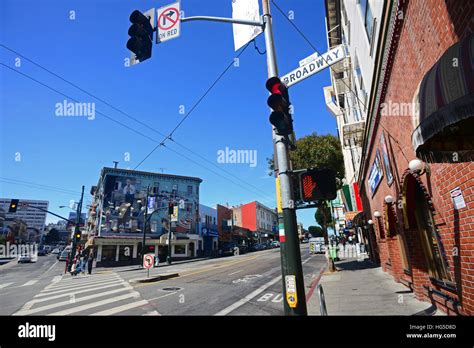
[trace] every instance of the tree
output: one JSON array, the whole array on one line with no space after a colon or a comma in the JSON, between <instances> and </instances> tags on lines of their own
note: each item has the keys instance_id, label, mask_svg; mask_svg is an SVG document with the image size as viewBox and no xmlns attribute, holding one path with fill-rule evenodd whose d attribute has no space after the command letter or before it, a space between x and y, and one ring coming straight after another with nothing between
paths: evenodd
<instances>
[{"instance_id":1,"label":"tree","mask_svg":"<svg viewBox=\"0 0 474 348\"><path fill-rule=\"evenodd\" d=\"M315 132L310 135L301 138L296 141L296 150L290 152L290 157L293 169L304 169L313 167L324 168L330 168L336 171L336 177L343 180L345 172L343 156L341 146L338 137L330 134L324 135L319 135ZM274 163L273 158L267 158L270 172L270 176L274 170Z\"/></svg>"},{"instance_id":2,"label":"tree","mask_svg":"<svg viewBox=\"0 0 474 348\"><path fill-rule=\"evenodd\" d=\"M312 237L323 237L324 235L323 229L319 226L309 226L308 230Z\"/></svg>"},{"instance_id":3,"label":"tree","mask_svg":"<svg viewBox=\"0 0 474 348\"><path fill-rule=\"evenodd\" d=\"M60 238L58 230L54 228L51 228L45 238L45 242L46 244L50 244L60 240Z\"/></svg>"},{"instance_id":4,"label":"tree","mask_svg":"<svg viewBox=\"0 0 474 348\"><path fill-rule=\"evenodd\" d=\"M328 235L327 228L331 226L333 222L331 211L330 207L329 206L326 201L322 201L324 202L321 202L321 206L316 210L315 217L316 222L321 226L324 233L325 243L325 244L329 244L329 240Z\"/></svg>"}]
</instances>

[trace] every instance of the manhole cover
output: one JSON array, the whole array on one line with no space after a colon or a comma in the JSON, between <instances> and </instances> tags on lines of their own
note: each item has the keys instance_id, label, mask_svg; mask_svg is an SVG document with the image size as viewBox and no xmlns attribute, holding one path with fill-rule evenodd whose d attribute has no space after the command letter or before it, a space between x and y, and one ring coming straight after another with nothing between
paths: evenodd
<instances>
[{"instance_id":1,"label":"manhole cover","mask_svg":"<svg viewBox=\"0 0 474 348\"><path fill-rule=\"evenodd\" d=\"M166 287L161 289L164 291L178 291L182 289L183 288L177 287Z\"/></svg>"}]
</instances>

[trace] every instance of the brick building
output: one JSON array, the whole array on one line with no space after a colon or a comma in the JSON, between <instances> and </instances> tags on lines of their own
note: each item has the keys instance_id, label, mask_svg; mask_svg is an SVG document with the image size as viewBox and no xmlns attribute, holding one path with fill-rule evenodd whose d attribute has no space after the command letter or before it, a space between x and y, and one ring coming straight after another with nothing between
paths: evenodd
<instances>
[{"instance_id":1,"label":"brick building","mask_svg":"<svg viewBox=\"0 0 474 348\"><path fill-rule=\"evenodd\" d=\"M360 193L363 203L365 218L374 247L371 257L396 280L411 288L418 298L430 302L449 314L474 315L474 166L472 161L474 146L474 79L473 68L474 46L473 32L474 2L449 0L415 1L386 1L382 17L378 19L381 23L379 39L375 53L375 67L365 129L359 180Z\"/></svg>"}]
</instances>

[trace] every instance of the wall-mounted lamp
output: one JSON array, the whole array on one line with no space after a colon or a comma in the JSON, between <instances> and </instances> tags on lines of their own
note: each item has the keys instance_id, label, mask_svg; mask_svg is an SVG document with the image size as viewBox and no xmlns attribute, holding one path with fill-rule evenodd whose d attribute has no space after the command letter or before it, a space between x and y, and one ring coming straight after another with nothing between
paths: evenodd
<instances>
[{"instance_id":1,"label":"wall-mounted lamp","mask_svg":"<svg viewBox=\"0 0 474 348\"><path fill-rule=\"evenodd\" d=\"M374 214L374 216L378 218L381 217L381 213L379 211L375 211Z\"/></svg>"},{"instance_id":2,"label":"wall-mounted lamp","mask_svg":"<svg viewBox=\"0 0 474 348\"><path fill-rule=\"evenodd\" d=\"M393 202L393 197L391 195L387 195L384 199L385 203L390 204L394 203Z\"/></svg>"},{"instance_id":3,"label":"wall-mounted lamp","mask_svg":"<svg viewBox=\"0 0 474 348\"><path fill-rule=\"evenodd\" d=\"M374 223L373 220L369 219L371 220L368 220L368 224L371 225L375 224Z\"/></svg>"},{"instance_id":4,"label":"wall-mounted lamp","mask_svg":"<svg viewBox=\"0 0 474 348\"><path fill-rule=\"evenodd\" d=\"M409 162L409 168L412 172L416 173L421 176L422 175L426 173L430 174L430 170L428 164L423 163L421 160L417 159L414 159Z\"/></svg>"}]
</instances>

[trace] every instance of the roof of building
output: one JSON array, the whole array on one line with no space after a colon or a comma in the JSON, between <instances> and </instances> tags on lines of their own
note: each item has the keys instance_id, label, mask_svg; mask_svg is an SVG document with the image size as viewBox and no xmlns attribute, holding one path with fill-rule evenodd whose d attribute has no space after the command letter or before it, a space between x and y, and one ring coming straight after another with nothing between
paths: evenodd
<instances>
[{"instance_id":1,"label":"roof of building","mask_svg":"<svg viewBox=\"0 0 474 348\"><path fill-rule=\"evenodd\" d=\"M107 173L114 173L124 175L131 174L136 175L160 177L168 178L173 179L182 179L191 180L199 182L199 183L203 181L201 178L193 177L189 176L185 176L170 174L159 173L139 171L134 170L130 170L119 168L102 167L101 176L102 176Z\"/></svg>"}]
</instances>

